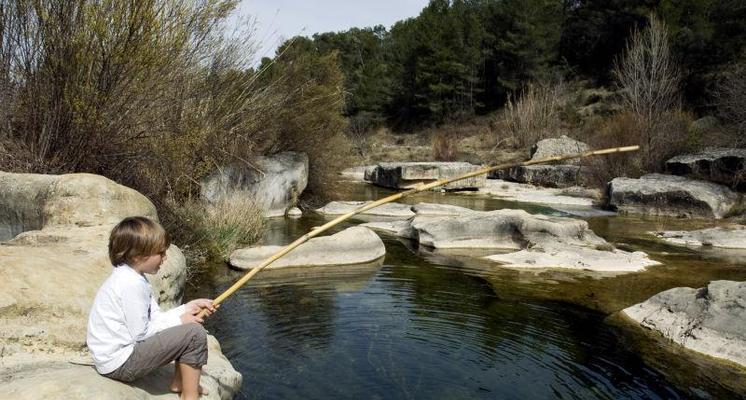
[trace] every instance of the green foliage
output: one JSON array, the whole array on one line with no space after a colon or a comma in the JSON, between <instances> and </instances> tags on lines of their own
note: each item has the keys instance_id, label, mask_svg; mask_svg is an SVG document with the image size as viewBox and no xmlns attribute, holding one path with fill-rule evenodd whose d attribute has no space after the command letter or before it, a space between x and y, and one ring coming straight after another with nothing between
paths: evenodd
<instances>
[{"instance_id":1,"label":"green foliage","mask_svg":"<svg viewBox=\"0 0 746 400\"><path fill-rule=\"evenodd\" d=\"M266 222L263 216L263 210L251 199L245 196L235 196L235 198L223 199L215 204L208 204L190 199L180 202L168 201L163 213L165 225L174 238L191 257L198 257L208 254L213 258L227 260L232 252L240 247L252 244L260 239Z\"/></svg>"}]
</instances>

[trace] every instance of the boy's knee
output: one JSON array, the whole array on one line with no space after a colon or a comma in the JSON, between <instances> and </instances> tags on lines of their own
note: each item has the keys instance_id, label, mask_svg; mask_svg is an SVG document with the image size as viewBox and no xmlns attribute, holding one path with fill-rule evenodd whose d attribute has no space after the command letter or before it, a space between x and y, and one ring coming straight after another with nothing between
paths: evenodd
<instances>
[{"instance_id":1,"label":"boy's knee","mask_svg":"<svg viewBox=\"0 0 746 400\"><path fill-rule=\"evenodd\" d=\"M206 342L206 331L202 325L198 323L190 323L186 325L187 327L187 335L194 340L201 342Z\"/></svg>"}]
</instances>

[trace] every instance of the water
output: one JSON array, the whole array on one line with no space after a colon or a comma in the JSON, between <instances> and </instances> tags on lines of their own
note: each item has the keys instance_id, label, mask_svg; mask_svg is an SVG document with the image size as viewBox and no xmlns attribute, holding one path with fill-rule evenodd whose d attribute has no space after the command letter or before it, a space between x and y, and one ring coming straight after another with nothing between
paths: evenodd
<instances>
[{"instance_id":1,"label":"water","mask_svg":"<svg viewBox=\"0 0 746 400\"><path fill-rule=\"evenodd\" d=\"M385 237L387 254L382 263L352 268L317 268L312 270L264 271L224 304L219 313L209 319L206 328L220 340L223 351L245 378L238 399L319 399L338 398L391 399L544 399L548 398L611 399L741 398L746 396L739 371L716 364L618 323L610 314L662 290L677 286L700 286L711 279L746 279L746 269L740 258L730 259L663 245L645 236L644 231L673 226L682 222L611 217L589 220L595 231L615 244L648 251L665 265L646 272L602 279L564 272L525 273L495 267L456 253L436 253L405 240ZM325 220L312 214L300 220L273 220L264 240L268 243L285 244ZM242 274L217 264L205 273L189 295L216 296ZM429 193L411 201L447 202L480 210L521 206L475 196ZM378 198L387 193L378 188L360 187L340 198L360 200ZM543 207L528 207L529 212L556 213Z\"/></svg>"}]
</instances>

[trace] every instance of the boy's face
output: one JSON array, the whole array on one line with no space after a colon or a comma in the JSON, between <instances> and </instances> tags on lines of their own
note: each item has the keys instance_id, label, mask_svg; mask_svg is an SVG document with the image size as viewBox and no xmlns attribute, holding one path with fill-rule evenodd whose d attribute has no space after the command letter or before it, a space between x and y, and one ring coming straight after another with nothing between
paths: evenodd
<instances>
[{"instance_id":1,"label":"boy's face","mask_svg":"<svg viewBox=\"0 0 746 400\"><path fill-rule=\"evenodd\" d=\"M165 251L153 255L137 257L136 258L133 263L133 269L140 273L156 274L159 270L161 265L166 258L166 252Z\"/></svg>"}]
</instances>

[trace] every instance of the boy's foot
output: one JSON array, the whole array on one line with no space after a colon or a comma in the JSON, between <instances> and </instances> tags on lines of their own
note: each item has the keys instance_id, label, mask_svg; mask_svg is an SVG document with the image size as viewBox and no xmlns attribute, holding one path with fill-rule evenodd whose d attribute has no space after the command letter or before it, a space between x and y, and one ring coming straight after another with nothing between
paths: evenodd
<instances>
[{"instance_id":1,"label":"boy's foot","mask_svg":"<svg viewBox=\"0 0 746 400\"><path fill-rule=\"evenodd\" d=\"M181 393L182 391L181 385L172 384L170 387L171 392L176 393ZM201 386L200 384L198 387L198 391L199 395L208 395L209 391Z\"/></svg>"}]
</instances>

